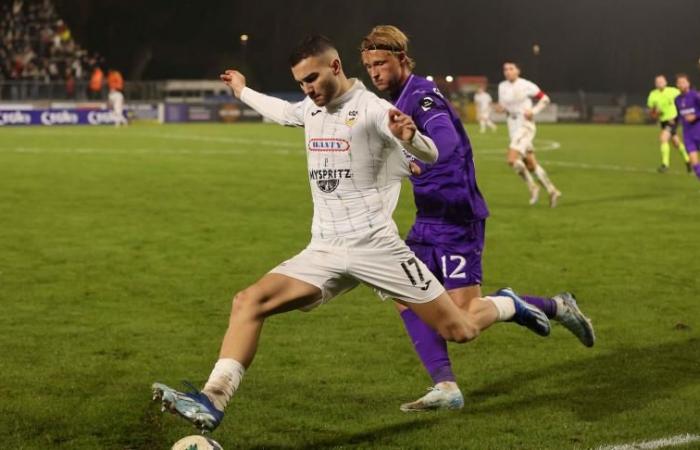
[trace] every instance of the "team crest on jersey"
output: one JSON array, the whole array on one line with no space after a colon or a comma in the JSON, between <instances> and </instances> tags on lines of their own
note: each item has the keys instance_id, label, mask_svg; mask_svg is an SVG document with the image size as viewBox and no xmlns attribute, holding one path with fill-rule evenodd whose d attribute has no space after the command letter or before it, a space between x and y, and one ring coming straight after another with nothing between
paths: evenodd
<instances>
[{"instance_id":1,"label":"team crest on jersey","mask_svg":"<svg viewBox=\"0 0 700 450\"><path fill-rule=\"evenodd\" d=\"M350 147L350 143L346 139L332 138L313 138L309 140L308 146L308 150L312 152L342 152L349 151Z\"/></svg>"},{"instance_id":2,"label":"team crest on jersey","mask_svg":"<svg viewBox=\"0 0 700 450\"><path fill-rule=\"evenodd\" d=\"M313 169L309 171L309 176L311 180L316 182L317 187L324 193L330 193L336 190L342 179L347 179L352 178L352 173L350 169Z\"/></svg>"},{"instance_id":3,"label":"team crest on jersey","mask_svg":"<svg viewBox=\"0 0 700 450\"><path fill-rule=\"evenodd\" d=\"M348 111L348 115L345 121L345 123L348 127L352 127L356 121L358 115L358 111L354 110Z\"/></svg>"}]
</instances>

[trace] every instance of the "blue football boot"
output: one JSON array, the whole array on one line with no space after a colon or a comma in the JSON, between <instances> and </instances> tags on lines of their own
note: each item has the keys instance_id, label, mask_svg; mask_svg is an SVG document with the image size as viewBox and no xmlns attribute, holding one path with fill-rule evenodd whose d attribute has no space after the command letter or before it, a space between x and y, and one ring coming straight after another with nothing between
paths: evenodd
<instances>
[{"instance_id":1,"label":"blue football boot","mask_svg":"<svg viewBox=\"0 0 700 450\"><path fill-rule=\"evenodd\" d=\"M203 433L212 431L218 427L224 416L224 412L217 409L208 397L189 383L184 383L191 388L191 392L186 393L180 392L160 383L152 384L153 400L160 400L162 404L162 411L167 411L180 416L191 423Z\"/></svg>"},{"instance_id":2,"label":"blue football boot","mask_svg":"<svg viewBox=\"0 0 700 450\"><path fill-rule=\"evenodd\" d=\"M549 320L544 312L522 300L511 288L503 288L497 291L495 295L508 297L513 300L515 307L515 315L511 320L518 324L528 328L541 336L549 336L551 328Z\"/></svg>"}]
</instances>

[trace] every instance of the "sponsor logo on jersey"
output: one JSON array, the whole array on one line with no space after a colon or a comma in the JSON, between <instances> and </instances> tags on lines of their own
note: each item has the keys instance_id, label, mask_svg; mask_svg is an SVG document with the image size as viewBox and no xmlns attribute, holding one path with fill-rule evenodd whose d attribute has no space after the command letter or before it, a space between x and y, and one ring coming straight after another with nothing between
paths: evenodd
<instances>
[{"instance_id":1,"label":"sponsor logo on jersey","mask_svg":"<svg viewBox=\"0 0 700 450\"><path fill-rule=\"evenodd\" d=\"M313 169L309 171L309 176L310 180L315 181L320 190L325 193L330 193L336 190L342 179L347 179L352 178L352 173L350 169Z\"/></svg>"},{"instance_id":2,"label":"sponsor logo on jersey","mask_svg":"<svg viewBox=\"0 0 700 450\"><path fill-rule=\"evenodd\" d=\"M322 111L319 109L316 110L312 112L311 111L311 115L312 117L316 115Z\"/></svg>"},{"instance_id":3,"label":"sponsor logo on jersey","mask_svg":"<svg viewBox=\"0 0 700 450\"><path fill-rule=\"evenodd\" d=\"M357 110L353 110L348 112L348 115L345 121L345 123L348 127L352 127L356 121L357 120L358 112Z\"/></svg>"},{"instance_id":4,"label":"sponsor logo on jersey","mask_svg":"<svg viewBox=\"0 0 700 450\"><path fill-rule=\"evenodd\" d=\"M423 110L426 111L430 110L434 105L434 101L431 97L427 96L420 100L420 105Z\"/></svg>"},{"instance_id":5,"label":"sponsor logo on jersey","mask_svg":"<svg viewBox=\"0 0 700 450\"><path fill-rule=\"evenodd\" d=\"M343 139L335 138L313 138L309 140L308 146L308 150L314 152L344 152L350 150L350 144L347 140Z\"/></svg>"}]
</instances>

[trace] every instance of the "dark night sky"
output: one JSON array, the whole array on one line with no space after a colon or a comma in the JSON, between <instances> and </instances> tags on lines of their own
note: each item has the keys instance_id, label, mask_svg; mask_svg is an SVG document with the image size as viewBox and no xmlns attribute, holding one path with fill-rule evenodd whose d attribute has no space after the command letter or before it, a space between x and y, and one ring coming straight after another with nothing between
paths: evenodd
<instances>
[{"instance_id":1,"label":"dark night sky","mask_svg":"<svg viewBox=\"0 0 700 450\"><path fill-rule=\"evenodd\" d=\"M615 92L640 92L649 90L654 73L688 72L696 81L700 81L700 0L433 0L421 2L411 0L337 1L208 0L192 1L162 0L55 0L79 41L106 56L109 65L122 69L128 77L161 78L213 78L225 67L242 67L254 86L266 90L295 90L286 62L290 47L306 34L320 32L332 38L338 46L349 75L361 75L356 48L362 36L376 24L389 23L401 27L412 39L411 52L418 63L417 73L487 75L492 83L499 80L501 61L514 58L523 64L525 77L532 77L544 88L552 91L580 89ZM244 32L251 36L245 52L241 48L239 37ZM531 49L536 41L543 50L536 63Z\"/></svg>"}]
</instances>

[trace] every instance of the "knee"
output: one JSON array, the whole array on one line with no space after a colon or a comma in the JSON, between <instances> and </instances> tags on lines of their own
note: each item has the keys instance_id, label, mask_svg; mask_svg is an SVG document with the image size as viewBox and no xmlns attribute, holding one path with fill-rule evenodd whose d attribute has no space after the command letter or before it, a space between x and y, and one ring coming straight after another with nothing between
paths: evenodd
<instances>
[{"instance_id":1,"label":"knee","mask_svg":"<svg viewBox=\"0 0 700 450\"><path fill-rule=\"evenodd\" d=\"M441 334L444 339L451 342L460 343L465 343L474 340L479 334L478 328L466 322L458 323L450 324L441 330Z\"/></svg>"},{"instance_id":2,"label":"knee","mask_svg":"<svg viewBox=\"0 0 700 450\"><path fill-rule=\"evenodd\" d=\"M237 293L234 297L232 301L231 317L240 316L256 317L262 314L263 298L252 286Z\"/></svg>"}]
</instances>

